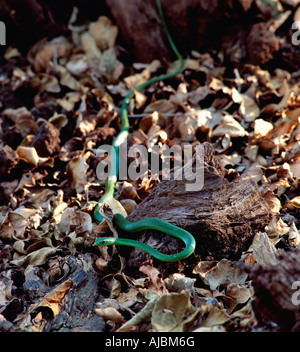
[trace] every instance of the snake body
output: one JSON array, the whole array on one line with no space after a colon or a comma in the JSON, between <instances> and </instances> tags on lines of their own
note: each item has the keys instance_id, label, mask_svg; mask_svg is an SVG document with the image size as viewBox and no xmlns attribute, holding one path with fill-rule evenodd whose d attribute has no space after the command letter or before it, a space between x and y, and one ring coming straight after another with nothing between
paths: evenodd
<instances>
[{"instance_id":1,"label":"snake body","mask_svg":"<svg viewBox=\"0 0 300 352\"><path fill-rule=\"evenodd\" d=\"M181 239L185 245L185 249L178 253L169 255L163 254L155 249L141 242L129 239L109 237L101 237L96 240L94 244L99 246L122 245L140 248L150 254L157 259L168 262L178 261L188 257L194 252L196 244L194 237L188 232L176 226L157 218L148 218L135 222L131 222L127 220L120 214L114 214L114 220L115 224L122 229L129 232L137 232L149 229L157 230ZM112 143L115 153L112 153L111 165L111 169L105 184L105 191L95 207L94 214L95 219L99 224L103 219L100 210L101 206L106 202L111 200L114 196L114 192L119 170L119 147L127 138L129 131L129 122L127 108L128 104L135 94L132 89L123 100L121 108L121 130ZM177 49L169 33L163 14L160 0L156 0L157 7L169 42L179 61L179 67L171 73L152 78L145 82L135 87L135 91L139 91L152 84L172 77L182 71L184 65L184 61L181 55Z\"/></svg>"}]
</instances>

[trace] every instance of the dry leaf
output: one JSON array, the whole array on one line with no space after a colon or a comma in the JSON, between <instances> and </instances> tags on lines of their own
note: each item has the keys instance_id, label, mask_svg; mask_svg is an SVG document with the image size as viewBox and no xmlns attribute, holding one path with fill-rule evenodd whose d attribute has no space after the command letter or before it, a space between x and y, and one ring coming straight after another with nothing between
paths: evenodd
<instances>
[{"instance_id":1,"label":"dry leaf","mask_svg":"<svg viewBox=\"0 0 300 352\"><path fill-rule=\"evenodd\" d=\"M94 39L97 46L101 51L102 52L106 50L114 47L116 39L118 32L118 28L112 24L111 20L105 16L100 16L97 21L98 22L91 22L89 25L89 32Z\"/></svg>"},{"instance_id":2,"label":"dry leaf","mask_svg":"<svg viewBox=\"0 0 300 352\"><path fill-rule=\"evenodd\" d=\"M92 220L90 215L86 213L81 211L77 211L73 208L68 207L64 210L62 214L59 222L58 225L59 230L63 233L67 235L69 235L75 228L76 234L81 234L87 232L91 232L92 228Z\"/></svg>"},{"instance_id":3,"label":"dry leaf","mask_svg":"<svg viewBox=\"0 0 300 352\"><path fill-rule=\"evenodd\" d=\"M267 265L274 264L277 262L276 255L276 249L274 245L266 233L262 232L259 232L254 236L253 241L247 252L251 252L253 255L257 263L260 264Z\"/></svg>"},{"instance_id":4,"label":"dry leaf","mask_svg":"<svg viewBox=\"0 0 300 352\"><path fill-rule=\"evenodd\" d=\"M269 122L262 119L256 119L254 122L254 129L253 138L257 138L256 139L266 136L273 128L273 124Z\"/></svg>"},{"instance_id":5,"label":"dry leaf","mask_svg":"<svg viewBox=\"0 0 300 352\"><path fill-rule=\"evenodd\" d=\"M269 190L263 195L263 199L265 200L268 205L269 208L272 213L276 214L280 212L281 207L281 203L280 201L274 194L271 190Z\"/></svg>"},{"instance_id":6,"label":"dry leaf","mask_svg":"<svg viewBox=\"0 0 300 352\"><path fill-rule=\"evenodd\" d=\"M125 323L125 320L121 313L120 313L113 307L107 307L105 308L95 308L95 310L96 314L102 317L106 320L108 320L121 324Z\"/></svg>"},{"instance_id":7,"label":"dry leaf","mask_svg":"<svg viewBox=\"0 0 300 352\"><path fill-rule=\"evenodd\" d=\"M260 117L260 110L253 98L252 98L245 94L240 94L241 100L241 104L239 110L239 111L243 117L246 122L251 122L255 120L259 115Z\"/></svg>"},{"instance_id":8,"label":"dry leaf","mask_svg":"<svg viewBox=\"0 0 300 352\"><path fill-rule=\"evenodd\" d=\"M175 105L170 101L166 99L161 99L148 104L147 106L144 110L144 113L148 113L150 114L156 111L157 112L164 114L165 113L175 113L177 109L176 105Z\"/></svg>"},{"instance_id":9,"label":"dry leaf","mask_svg":"<svg viewBox=\"0 0 300 352\"><path fill-rule=\"evenodd\" d=\"M36 133L39 127L35 121L34 117L30 111L28 111L26 107L19 107L21 108L13 109L9 108L4 110L2 113L5 116L15 123L15 124L14 128L15 132L20 133L23 138L24 138L29 135L34 134Z\"/></svg>"},{"instance_id":10,"label":"dry leaf","mask_svg":"<svg viewBox=\"0 0 300 352\"><path fill-rule=\"evenodd\" d=\"M212 137L220 137L225 135L226 134L233 138L239 137L243 137L249 134L248 133L243 127L242 127L238 121L233 118L234 117L230 115L226 115L221 118L221 122L212 132Z\"/></svg>"},{"instance_id":11,"label":"dry leaf","mask_svg":"<svg viewBox=\"0 0 300 352\"><path fill-rule=\"evenodd\" d=\"M51 309L53 316L54 317L58 315L60 310L59 304L66 294L70 291L73 286L74 282L71 278L70 278L63 282L52 290L43 297L42 301L32 307L31 307L30 311L32 312L36 310L38 311L45 308Z\"/></svg>"},{"instance_id":12,"label":"dry leaf","mask_svg":"<svg viewBox=\"0 0 300 352\"><path fill-rule=\"evenodd\" d=\"M255 163L253 163L250 167L245 170L241 175L241 179L244 180L248 180L250 179L256 182L258 182L262 180L263 174L262 168L259 164Z\"/></svg>"},{"instance_id":13,"label":"dry leaf","mask_svg":"<svg viewBox=\"0 0 300 352\"><path fill-rule=\"evenodd\" d=\"M185 324L185 319L195 311L191 304L189 296L184 292L178 293L173 293L165 294L158 298L154 306L152 315L151 320L153 331L158 332L184 332Z\"/></svg>"},{"instance_id":14,"label":"dry leaf","mask_svg":"<svg viewBox=\"0 0 300 352\"><path fill-rule=\"evenodd\" d=\"M118 329L117 332L130 332L138 330L138 325L145 322L150 321L155 304L158 299L159 296L156 295L150 300L147 303L140 311Z\"/></svg>"},{"instance_id":15,"label":"dry leaf","mask_svg":"<svg viewBox=\"0 0 300 352\"><path fill-rule=\"evenodd\" d=\"M75 157L67 164L66 169L67 173L69 173L71 177L71 187L76 190L77 194L78 194L84 191L84 189L86 182L86 172L88 168L88 165L85 160L83 156L77 156L79 157Z\"/></svg>"},{"instance_id":16,"label":"dry leaf","mask_svg":"<svg viewBox=\"0 0 300 352\"><path fill-rule=\"evenodd\" d=\"M247 274L234 262L232 262L226 259L222 259L220 262L214 261L200 261L197 265L193 270L193 274L198 274L205 284L209 286L211 290L215 290L218 286L233 283L243 284L247 278Z\"/></svg>"},{"instance_id":17,"label":"dry leaf","mask_svg":"<svg viewBox=\"0 0 300 352\"><path fill-rule=\"evenodd\" d=\"M155 292L156 292L161 295L162 294L168 293L168 290L166 289L164 281L163 281L161 273L150 263L149 262L145 262L139 269L139 271L140 271L148 276L153 284L155 288Z\"/></svg>"},{"instance_id":18,"label":"dry leaf","mask_svg":"<svg viewBox=\"0 0 300 352\"><path fill-rule=\"evenodd\" d=\"M67 57L68 54L71 48L71 44L67 41L65 37L61 36L61 37L54 38L54 39L45 44L40 48L38 48L38 52L35 54L34 59L34 68L35 72L40 72L45 69L48 65L50 61L52 61L54 57L54 53L56 53L56 57L58 58L63 57ZM38 47L40 43L39 42L36 46ZM32 51L36 48L32 48L31 51ZM31 54L30 52L29 55Z\"/></svg>"},{"instance_id":19,"label":"dry leaf","mask_svg":"<svg viewBox=\"0 0 300 352\"><path fill-rule=\"evenodd\" d=\"M153 60L142 72L134 75L128 76L124 79L125 82L128 88L133 89L139 85L145 82L150 78L151 74L156 72L161 66L161 64L159 60Z\"/></svg>"},{"instance_id":20,"label":"dry leaf","mask_svg":"<svg viewBox=\"0 0 300 352\"><path fill-rule=\"evenodd\" d=\"M194 279L187 277L182 274L176 273L174 273L164 280L166 285L167 290L172 291L170 292L175 292L179 293L184 290L186 292L190 292L190 293L194 290L194 286L196 279Z\"/></svg>"},{"instance_id":21,"label":"dry leaf","mask_svg":"<svg viewBox=\"0 0 300 352\"><path fill-rule=\"evenodd\" d=\"M295 223L293 222L289 230L288 235L288 240L289 244L293 247L295 247L299 246L300 242L300 234L296 227Z\"/></svg>"},{"instance_id":22,"label":"dry leaf","mask_svg":"<svg viewBox=\"0 0 300 352\"><path fill-rule=\"evenodd\" d=\"M285 204L283 208L285 209L292 210L296 210L300 208L300 196L296 196L298 197L295 197L290 201L286 204Z\"/></svg>"},{"instance_id":23,"label":"dry leaf","mask_svg":"<svg viewBox=\"0 0 300 352\"><path fill-rule=\"evenodd\" d=\"M199 110L192 109L183 115L176 116L174 119L174 123L183 141L194 141L196 132L199 127L204 126L211 127L211 123L213 120L213 115L211 111L207 109Z\"/></svg>"},{"instance_id":24,"label":"dry leaf","mask_svg":"<svg viewBox=\"0 0 300 352\"><path fill-rule=\"evenodd\" d=\"M102 55L100 50L98 48L93 37L92 37L90 33L86 32L80 36L80 38L81 44L85 53L87 57L88 58L93 60L94 62L99 63L101 59Z\"/></svg>"},{"instance_id":25,"label":"dry leaf","mask_svg":"<svg viewBox=\"0 0 300 352\"><path fill-rule=\"evenodd\" d=\"M11 261L11 264L15 265L19 267L26 267L29 265L35 265L37 266L45 264L49 257L55 254L57 250L58 247L45 247L37 250L28 254L28 255L15 259Z\"/></svg>"},{"instance_id":26,"label":"dry leaf","mask_svg":"<svg viewBox=\"0 0 300 352\"><path fill-rule=\"evenodd\" d=\"M229 320L230 320L230 316L226 313L224 309L221 309L217 307L213 307L213 308L208 314L208 315L204 321L201 325L201 327L210 327L223 324Z\"/></svg>"}]
</instances>

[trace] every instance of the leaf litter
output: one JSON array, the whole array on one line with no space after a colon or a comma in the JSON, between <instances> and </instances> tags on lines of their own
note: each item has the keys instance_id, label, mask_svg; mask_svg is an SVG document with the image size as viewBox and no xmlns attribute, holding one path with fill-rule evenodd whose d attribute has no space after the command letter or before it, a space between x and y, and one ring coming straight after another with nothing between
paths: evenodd
<instances>
[{"instance_id":1,"label":"leaf litter","mask_svg":"<svg viewBox=\"0 0 300 352\"><path fill-rule=\"evenodd\" d=\"M102 16L83 30L70 23L72 38L58 37L51 40L43 39L31 48L25 60L26 64L18 65L19 51L9 47L5 55L7 61L15 59L15 64L10 72L2 72L3 78L13 87L31 87L35 93L31 106L6 107L3 100L0 115L1 152L0 263L0 331L48 331L56 328L51 323L61 317L78 279L70 268L69 260L75 260L86 276L91 269L96 275L99 288L90 316L96 315L102 319L101 331L199 332L204 331L255 331L258 323L251 306L254 295L253 287L243 267L258 264L266 266L276 263L277 253L284 248L299 248L300 110L300 86L292 80L291 72L279 67L272 71L250 64L245 65L238 80L228 74L221 57L206 53L191 53L181 74L177 75L175 83L167 82L151 86L137 95L129 105L129 112L132 116L133 129L128 138L130 145L143 144L151 151L153 145L170 145L208 141L214 146L217 158L224 167L256 182L263 197L276 217L263 231L257 233L247 251L237 260L201 261L189 272L182 263L179 272L164 275L150 262L143 263L135 274L127 274L126 262L117 249L95 248L91 245L98 236L119 235L111 220L114 209L120 209L126 216L151 192L158 179L145 177L137 181L128 180L117 182L117 198L103 213L105 221L97 225L92 219L92 211L104 188L104 183L98 180L95 170L100 159L97 150L98 146L112 142L119 129L120 102L132 88L144 82L164 67L158 59L148 64L135 63L128 69L119 59L116 43L118 28L106 17ZM282 11L282 1L255 1L262 14L271 13L275 19ZM196 79L200 74L206 78L202 86ZM87 263L87 258L93 258L92 270Z\"/></svg>"}]
</instances>

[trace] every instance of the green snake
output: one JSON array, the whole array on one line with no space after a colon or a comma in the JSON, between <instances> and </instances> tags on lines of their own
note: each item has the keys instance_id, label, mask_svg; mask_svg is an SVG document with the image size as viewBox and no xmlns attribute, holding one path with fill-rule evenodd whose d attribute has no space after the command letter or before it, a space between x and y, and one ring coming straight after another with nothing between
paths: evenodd
<instances>
[{"instance_id":1,"label":"green snake","mask_svg":"<svg viewBox=\"0 0 300 352\"><path fill-rule=\"evenodd\" d=\"M178 253L169 255L163 254L155 249L145 244L135 240L121 238L107 237L101 237L96 240L94 245L101 246L122 245L140 248L159 260L167 262L179 261L188 257L194 252L196 244L194 237L188 232L176 226L157 218L148 218L135 222L131 222L125 219L122 215L117 213L113 219L115 224L122 229L128 232L138 232L149 229L157 230L181 239L185 245L185 249ZM121 108L121 130L112 143L116 153L112 153L111 169L105 184L105 191L95 207L94 215L95 221L99 223L104 219L100 213L100 209L103 204L111 200L114 196L115 186L118 177L119 157L119 147L127 138L129 131L129 122L127 108L128 104L135 94L132 89L123 100ZM184 61L181 55L177 49L170 35L164 18L161 5L160 0L156 0L157 7L169 42L180 63L179 67L171 73L152 78L136 87L135 90L138 91L153 83L170 78L181 72L184 66Z\"/></svg>"}]
</instances>

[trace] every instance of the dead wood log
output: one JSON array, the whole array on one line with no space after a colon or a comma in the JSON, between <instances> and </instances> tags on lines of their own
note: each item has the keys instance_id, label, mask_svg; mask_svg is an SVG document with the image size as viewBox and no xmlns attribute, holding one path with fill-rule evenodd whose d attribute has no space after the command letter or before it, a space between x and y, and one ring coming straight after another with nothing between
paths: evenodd
<instances>
[{"instance_id":1,"label":"dead wood log","mask_svg":"<svg viewBox=\"0 0 300 352\"><path fill-rule=\"evenodd\" d=\"M196 253L200 255L202 260L227 258L233 260L237 259L249 246L256 231L264 228L272 218L267 206L259 193L256 183L250 180L230 182L225 176L226 172L214 158L211 145L206 142L201 145L204 155L204 185L201 190L187 192L185 188L187 180L164 180L158 184L147 198L142 201L128 217L129 221L136 221L145 218L156 217L183 228L192 233L196 239L197 243ZM153 231L146 231L138 235L137 240L144 242L164 253L173 253L181 249L182 243L176 238ZM127 267L137 267L145 260L151 257L145 252L136 248L131 252ZM134 234L129 234L132 239ZM125 232L122 236L128 236Z\"/></svg>"},{"instance_id":2,"label":"dead wood log","mask_svg":"<svg viewBox=\"0 0 300 352\"><path fill-rule=\"evenodd\" d=\"M266 266L261 265L257 265L249 269L249 276L252 280L252 284L254 288L255 296L251 304L253 308L257 321L260 326L265 326L270 322L278 324L276 330L285 331L300 331L300 302L299 298L300 276L300 258L299 251L282 252L278 257L278 263Z\"/></svg>"}]
</instances>

